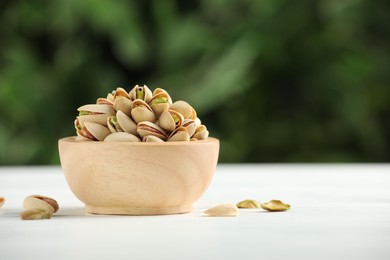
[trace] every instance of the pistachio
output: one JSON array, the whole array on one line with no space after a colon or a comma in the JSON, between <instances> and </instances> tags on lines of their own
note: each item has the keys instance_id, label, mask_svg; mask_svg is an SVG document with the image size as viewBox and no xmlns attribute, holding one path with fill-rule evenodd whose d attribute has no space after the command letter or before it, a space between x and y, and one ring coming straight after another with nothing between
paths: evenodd
<instances>
[{"instance_id":1,"label":"pistachio","mask_svg":"<svg viewBox=\"0 0 390 260\"><path fill-rule=\"evenodd\" d=\"M0 208L4 205L5 201L4 197L0 197Z\"/></svg>"},{"instance_id":2,"label":"pistachio","mask_svg":"<svg viewBox=\"0 0 390 260\"><path fill-rule=\"evenodd\" d=\"M58 211L59 207L57 201L49 197L44 196L40 195L33 195L26 197L23 202L23 205L24 209L28 210L35 209L42 209L51 213L52 214Z\"/></svg>"},{"instance_id":3,"label":"pistachio","mask_svg":"<svg viewBox=\"0 0 390 260\"><path fill-rule=\"evenodd\" d=\"M161 88L156 88L153 92L145 85L136 85L127 93L125 89L119 87L109 93L104 97L98 98L95 104L89 104L81 106L77 109L79 113L74 122L77 136L74 140L83 141L120 141L128 140L130 141L141 140L145 142L166 141L195 141L207 139L209 135L207 128L200 121L195 110L191 105L184 101L180 100L173 103L171 98L167 91ZM135 136L136 139L127 135L122 134L110 135L118 132L125 132Z\"/></svg>"},{"instance_id":4,"label":"pistachio","mask_svg":"<svg viewBox=\"0 0 390 260\"><path fill-rule=\"evenodd\" d=\"M132 134L124 132L118 132L108 135L104 140L104 142L140 142L140 139L136 136Z\"/></svg>"},{"instance_id":5,"label":"pistachio","mask_svg":"<svg viewBox=\"0 0 390 260\"><path fill-rule=\"evenodd\" d=\"M203 212L209 216L215 216L226 217L224 216L233 217L239 215L239 213L238 209L235 205L231 204L222 204L215 207L209 209Z\"/></svg>"},{"instance_id":6,"label":"pistachio","mask_svg":"<svg viewBox=\"0 0 390 260\"><path fill-rule=\"evenodd\" d=\"M272 200L266 203L261 203L261 208L262 208L268 211L285 211L289 209L290 207L290 205L289 204L285 204L281 201L279 200Z\"/></svg>"},{"instance_id":7,"label":"pistachio","mask_svg":"<svg viewBox=\"0 0 390 260\"><path fill-rule=\"evenodd\" d=\"M34 208L36 209L32 209L26 210L21 212L20 216L22 220L33 220L50 219L52 215L49 211L39 208Z\"/></svg>"},{"instance_id":8,"label":"pistachio","mask_svg":"<svg viewBox=\"0 0 390 260\"><path fill-rule=\"evenodd\" d=\"M260 208L261 206L259 202L255 200L245 200L243 201L242 201L236 204L237 207L240 208Z\"/></svg>"}]
</instances>

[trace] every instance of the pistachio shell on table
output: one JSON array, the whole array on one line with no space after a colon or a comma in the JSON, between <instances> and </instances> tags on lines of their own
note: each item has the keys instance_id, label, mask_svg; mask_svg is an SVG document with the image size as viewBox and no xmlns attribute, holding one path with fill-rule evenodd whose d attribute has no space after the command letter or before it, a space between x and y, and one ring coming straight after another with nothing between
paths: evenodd
<instances>
[{"instance_id":1,"label":"pistachio shell on table","mask_svg":"<svg viewBox=\"0 0 390 260\"><path fill-rule=\"evenodd\" d=\"M178 128L172 132L170 136L169 136L167 141L169 142L176 141L189 141L190 139L190 137L188 133L186 128L184 127L180 127Z\"/></svg>"},{"instance_id":2,"label":"pistachio shell on table","mask_svg":"<svg viewBox=\"0 0 390 260\"><path fill-rule=\"evenodd\" d=\"M115 92L113 96L114 96L114 102L118 97L122 97L130 99L130 98L126 90L120 87L116 88Z\"/></svg>"},{"instance_id":3,"label":"pistachio shell on table","mask_svg":"<svg viewBox=\"0 0 390 260\"><path fill-rule=\"evenodd\" d=\"M197 115L195 109L190 105L186 102L180 100L173 103L170 108L172 110L174 110L182 114L185 120L186 119L191 119L195 120L197 117Z\"/></svg>"},{"instance_id":4,"label":"pistachio shell on table","mask_svg":"<svg viewBox=\"0 0 390 260\"><path fill-rule=\"evenodd\" d=\"M51 213L52 214L58 211L59 207L57 201L49 197L40 195L32 195L27 197L26 197L23 202L23 207L25 210L38 209L42 209L47 211Z\"/></svg>"},{"instance_id":5,"label":"pistachio shell on table","mask_svg":"<svg viewBox=\"0 0 390 260\"><path fill-rule=\"evenodd\" d=\"M142 142L164 142L163 140L155 136L151 135L146 135L148 136L144 136L142 140Z\"/></svg>"},{"instance_id":6,"label":"pistachio shell on table","mask_svg":"<svg viewBox=\"0 0 390 260\"><path fill-rule=\"evenodd\" d=\"M202 125L198 127L195 132L193 136L195 138L199 140L204 140L208 138L209 134L208 130L207 130L206 126Z\"/></svg>"},{"instance_id":7,"label":"pistachio shell on table","mask_svg":"<svg viewBox=\"0 0 390 260\"><path fill-rule=\"evenodd\" d=\"M157 119L153 111L149 105L144 101L140 99L136 99L135 101L134 99L132 106L131 115L135 123L139 124L137 123L144 121L155 122Z\"/></svg>"},{"instance_id":8,"label":"pistachio shell on table","mask_svg":"<svg viewBox=\"0 0 390 260\"><path fill-rule=\"evenodd\" d=\"M118 116L109 116L107 119L107 126L111 133L119 132L123 132L123 130L119 124L117 117Z\"/></svg>"},{"instance_id":9,"label":"pistachio shell on table","mask_svg":"<svg viewBox=\"0 0 390 260\"><path fill-rule=\"evenodd\" d=\"M132 134L124 132L115 132L117 133L112 133L105 138L104 141L105 142L140 142L141 140L136 136Z\"/></svg>"},{"instance_id":10,"label":"pistachio shell on table","mask_svg":"<svg viewBox=\"0 0 390 260\"><path fill-rule=\"evenodd\" d=\"M21 219L24 220L35 220L50 219L52 215L49 211L43 209L37 208L35 209L31 209L23 211L20 214Z\"/></svg>"},{"instance_id":11,"label":"pistachio shell on table","mask_svg":"<svg viewBox=\"0 0 390 260\"><path fill-rule=\"evenodd\" d=\"M234 217L238 215L239 215L239 213L238 209L235 205L231 204L223 204L216 206L209 209L203 212L209 216L220 217Z\"/></svg>"},{"instance_id":12,"label":"pistachio shell on table","mask_svg":"<svg viewBox=\"0 0 390 260\"><path fill-rule=\"evenodd\" d=\"M107 135L108 135L111 133L109 129L106 127L102 125L96 123L90 122L85 122L84 127L82 130L83 132L82 136L83 136L89 139L94 140L103 141Z\"/></svg>"},{"instance_id":13,"label":"pistachio shell on table","mask_svg":"<svg viewBox=\"0 0 390 260\"><path fill-rule=\"evenodd\" d=\"M145 85L141 86L137 85L129 92L129 96L131 100L141 99L142 100L146 102L149 102L153 95L151 90Z\"/></svg>"},{"instance_id":14,"label":"pistachio shell on table","mask_svg":"<svg viewBox=\"0 0 390 260\"><path fill-rule=\"evenodd\" d=\"M5 201L4 197L0 197L0 208L4 205Z\"/></svg>"},{"instance_id":15,"label":"pistachio shell on table","mask_svg":"<svg viewBox=\"0 0 390 260\"><path fill-rule=\"evenodd\" d=\"M189 135L191 137L193 136L197 127L196 124L195 120L189 119L185 119L182 125L182 127L185 127L186 128Z\"/></svg>"},{"instance_id":16,"label":"pistachio shell on table","mask_svg":"<svg viewBox=\"0 0 390 260\"><path fill-rule=\"evenodd\" d=\"M169 101L170 99L169 94L165 92L161 92L156 94L150 99L150 100L148 103L150 107L151 107L157 118L159 118L162 112L169 109L170 105Z\"/></svg>"},{"instance_id":17,"label":"pistachio shell on table","mask_svg":"<svg viewBox=\"0 0 390 260\"><path fill-rule=\"evenodd\" d=\"M255 200L243 200L236 204L237 207L240 208L260 208L261 206L259 202Z\"/></svg>"},{"instance_id":18,"label":"pistachio shell on table","mask_svg":"<svg viewBox=\"0 0 390 260\"><path fill-rule=\"evenodd\" d=\"M128 116L123 112L120 110L118 110L116 116L118 123L121 129L125 132L135 135L137 134L137 124Z\"/></svg>"},{"instance_id":19,"label":"pistachio shell on table","mask_svg":"<svg viewBox=\"0 0 390 260\"><path fill-rule=\"evenodd\" d=\"M155 136L165 141L167 138L167 137L163 129L162 129L157 125L148 121L145 121L138 123L137 129L137 133L143 138L150 135Z\"/></svg>"},{"instance_id":20,"label":"pistachio shell on table","mask_svg":"<svg viewBox=\"0 0 390 260\"><path fill-rule=\"evenodd\" d=\"M132 104L133 102L129 99L125 97L121 96L120 96L116 98L113 104L114 109L117 111L121 111L128 116L132 115L131 114Z\"/></svg>"},{"instance_id":21,"label":"pistachio shell on table","mask_svg":"<svg viewBox=\"0 0 390 260\"><path fill-rule=\"evenodd\" d=\"M182 125L184 121L184 117L178 112L174 110L166 110L161 113L158 123L161 128L170 132L174 131L174 130Z\"/></svg>"},{"instance_id":22,"label":"pistachio shell on table","mask_svg":"<svg viewBox=\"0 0 390 260\"><path fill-rule=\"evenodd\" d=\"M279 211L285 211L289 209L290 207L290 205L288 204L286 204L279 200L272 200L266 203L262 203L260 204L261 208L262 208L268 211L274 211L272 212Z\"/></svg>"}]
</instances>

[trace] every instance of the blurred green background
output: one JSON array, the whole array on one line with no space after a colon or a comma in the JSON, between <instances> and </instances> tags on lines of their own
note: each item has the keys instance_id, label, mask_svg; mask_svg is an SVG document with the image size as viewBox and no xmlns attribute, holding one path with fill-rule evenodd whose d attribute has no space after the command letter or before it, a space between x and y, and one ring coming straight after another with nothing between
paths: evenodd
<instances>
[{"instance_id":1,"label":"blurred green background","mask_svg":"<svg viewBox=\"0 0 390 260\"><path fill-rule=\"evenodd\" d=\"M205 1L127 1L59 0L47 1L16 0L0 2L0 165L33 164L58 164L57 139L75 134L73 124L79 106L91 103L119 86L129 90L136 84L146 84L152 89L159 87L165 88L175 100L185 100L193 105L213 136L221 140L220 162L390 162L390 1L348 0L253 0L231 1L227 0Z\"/></svg>"}]
</instances>

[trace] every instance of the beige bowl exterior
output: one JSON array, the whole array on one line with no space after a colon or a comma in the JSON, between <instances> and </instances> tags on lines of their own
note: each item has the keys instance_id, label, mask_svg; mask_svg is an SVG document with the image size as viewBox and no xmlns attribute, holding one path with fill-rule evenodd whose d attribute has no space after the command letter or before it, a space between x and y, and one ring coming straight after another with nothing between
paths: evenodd
<instances>
[{"instance_id":1,"label":"beige bowl exterior","mask_svg":"<svg viewBox=\"0 0 390 260\"><path fill-rule=\"evenodd\" d=\"M209 185L216 168L219 152L219 140L212 138L200 141L182 142L144 143L76 141L74 137L59 139L59 151L61 163L68 185L77 198L86 204L86 212L98 214L151 215L184 213L191 211L192 205L206 190Z\"/></svg>"}]
</instances>

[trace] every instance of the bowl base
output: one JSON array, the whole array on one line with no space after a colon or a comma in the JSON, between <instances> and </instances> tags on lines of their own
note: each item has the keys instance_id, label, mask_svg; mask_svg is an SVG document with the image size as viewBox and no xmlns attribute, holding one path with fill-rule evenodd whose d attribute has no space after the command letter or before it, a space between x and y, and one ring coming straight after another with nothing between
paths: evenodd
<instances>
[{"instance_id":1,"label":"bowl base","mask_svg":"<svg viewBox=\"0 0 390 260\"><path fill-rule=\"evenodd\" d=\"M163 215L189 213L192 209L192 205L187 205L171 207L155 207L151 208L139 207L114 207L98 206L86 205L86 211L93 214L116 215Z\"/></svg>"}]
</instances>

